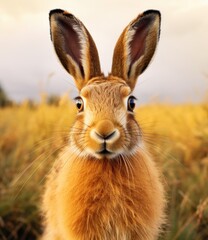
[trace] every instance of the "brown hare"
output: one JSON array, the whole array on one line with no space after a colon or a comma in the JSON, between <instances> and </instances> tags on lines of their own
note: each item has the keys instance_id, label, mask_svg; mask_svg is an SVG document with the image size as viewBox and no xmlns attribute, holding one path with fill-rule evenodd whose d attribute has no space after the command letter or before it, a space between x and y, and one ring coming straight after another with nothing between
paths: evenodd
<instances>
[{"instance_id":1,"label":"brown hare","mask_svg":"<svg viewBox=\"0 0 208 240\"><path fill-rule=\"evenodd\" d=\"M126 27L120 37L115 47L111 73L106 77L101 73L99 58L96 46L90 34L81 21L71 14L63 10L57 9L50 12L51 37L57 54L63 66L74 78L79 95L75 100L78 111L77 117L69 135L69 144L63 150L48 176L43 201L43 210L45 229L43 240L150 240L157 239L164 221L165 195L159 172L151 155L147 151L140 127L134 117L135 98L132 94L137 78L147 67L155 51L160 33L160 12L153 10L148 10L141 14Z\"/></svg>"}]
</instances>

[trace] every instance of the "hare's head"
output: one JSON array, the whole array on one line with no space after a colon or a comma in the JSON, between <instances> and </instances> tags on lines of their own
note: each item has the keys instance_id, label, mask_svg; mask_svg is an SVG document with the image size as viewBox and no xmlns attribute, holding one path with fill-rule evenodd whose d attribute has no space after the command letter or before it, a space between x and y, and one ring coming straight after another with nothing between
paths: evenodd
<instances>
[{"instance_id":1,"label":"hare's head","mask_svg":"<svg viewBox=\"0 0 208 240\"><path fill-rule=\"evenodd\" d=\"M50 12L51 37L57 54L63 66L74 78L77 87L79 91L79 95L76 99L76 103L78 111L77 118L72 130L70 140L78 154L83 154L98 158L113 158L119 155L126 155L134 153L141 142L141 131L134 117L135 98L132 94L137 78L147 67L154 53L159 38L160 28L160 13L152 9L141 14L126 27L120 37L115 47L111 74L107 78L101 73L99 58L96 46L90 34L81 21L80 21L71 14L62 10L54 10Z\"/></svg>"}]
</instances>

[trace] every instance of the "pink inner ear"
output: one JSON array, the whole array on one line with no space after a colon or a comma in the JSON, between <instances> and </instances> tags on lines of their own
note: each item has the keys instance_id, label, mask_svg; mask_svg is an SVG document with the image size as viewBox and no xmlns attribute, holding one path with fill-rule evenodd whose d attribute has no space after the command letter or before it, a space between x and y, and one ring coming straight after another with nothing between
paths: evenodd
<instances>
[{"instance_id":1,"label":"pink inner ear","mask_svg":"<svg viewBox=\"0 0 208 240\"><path fill-rule=\"evenodd\" d=\"M150 15L148 16L149 15L142 17L138 22L134 23L135 24L131 27L135 30L132 41L130 43L130 56L131 60L130 61L132 66L134 62L135 62L144 54L145 50L146 40L149 30L150 27L153 21L153 19Z\"/></svg>"},{"instance_id":2,"label":"pink inner ear","mask_svg":"<svg viewBox=\"0 0 208 240\"><path fill-rule=\"evenodd\" d=\"M69 54L78 65L82 74L83 75L84 75L84 71L82 66L81 57L81 46L79 36L75 30L73 29L72 24L77 25L77 24L73 19L70 21L67 19L71 17L69 16L68 15L66 19L58 19L58 24L60 28L62 36L63 36L64 44L63 48L67 54ZM76 27L79 28L79 26Z\"/></svg>"}]
</instances>

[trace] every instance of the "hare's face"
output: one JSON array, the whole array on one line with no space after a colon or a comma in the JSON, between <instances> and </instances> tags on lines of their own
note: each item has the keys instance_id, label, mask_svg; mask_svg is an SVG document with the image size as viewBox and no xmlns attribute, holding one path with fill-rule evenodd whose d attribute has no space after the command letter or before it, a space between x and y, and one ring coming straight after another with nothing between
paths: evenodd
<instances>
[{"instance_id":1,"label":"hare's face","mask_svg":"<svg viewBox=\"0 0 208 240\"><path fill-rule=\"evenodd\" d=\"M105 78L101 72L99 58L96 46L90 34L82 22L73 15L60 9L57 9L50 12L51 37L54 44L55 50L63 66L74 78L77 87L80 93L77 105L79 109L78 116L70 136L71 142L78 154L87 154L99 158L113 158L120 155L132 154L141 142L140 137L141 133L139 127L134 118L133 112L131 108L134 108L134 100L130 95L134 88L138 77L147 67L155 51L159 37L160 29L160 13L154 10L150 10L143 13L127 25L117 42L114 51L111 75Z\"/></svg>"},{"instance_id":2,"label":"hare's face","mask_svg":"<svg viewBox=\"0 0 208 240\"><path fill-rule=\"evenodd\" d=\"M131 154L139 143L140 130L138 125L134 118L133 108L134 110L134 99L131 95L131 90L124 81L112 78L93 82L83 88L78 101L79 112L77 116L77 121L72 129L71 142L81 154L88 154L98 158L113 158L119 155L124 155Z\"/></svg>"}]
</instances>

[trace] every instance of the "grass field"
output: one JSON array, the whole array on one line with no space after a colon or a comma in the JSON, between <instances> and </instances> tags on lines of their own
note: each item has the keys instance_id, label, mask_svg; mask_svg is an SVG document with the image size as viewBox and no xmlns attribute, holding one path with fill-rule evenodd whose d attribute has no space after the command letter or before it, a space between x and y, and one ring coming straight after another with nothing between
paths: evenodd
<instances>
[{"instance_id":1,"label":"grass field","mask_svg":"<svg viewBox=\"0 0 208 240\"><path fill-rule=\"evenodd\" d=\"M69 101L58 107L51 105L41 104L35 107L31 107L26 103L20 106L4 108L0 109L0 240L26 239L30 240L37 239L42 232L41 225L41 218L39 214L40 198L43 191L43 186L45 177L61 148L67 143L68 131L75 117L75 110L72 103ZM168 223L161 239L166 240L208 240L208 105L204 103L196 105L191 104L181 105L170 105L155 104L139 107L136 112L137 118L143 130L144 139L148 144L150 150L163 171L164 175L165 186L169 200L169 204L167 209Z\"/></svg>"}]
</instances>

